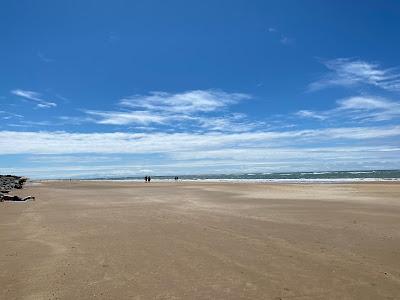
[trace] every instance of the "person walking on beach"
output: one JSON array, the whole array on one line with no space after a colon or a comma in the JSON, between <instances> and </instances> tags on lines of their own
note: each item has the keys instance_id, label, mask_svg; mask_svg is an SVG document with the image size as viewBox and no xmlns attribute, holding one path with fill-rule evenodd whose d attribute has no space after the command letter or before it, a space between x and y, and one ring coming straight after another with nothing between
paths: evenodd
<instances>
[{"instance_id":1,"label":"person walking on beach","mask_svg":"<svg viewBox=\"0 0 400 300\"><path fill-rule=\"evenodd\" d=\"M148 180L148 176L145 176L144 178L146 183Z\"/></svg>"},{"instance_id":2,"label":"person walking on beach","mask_svg":"<svg viewBox=\"0 0 400 300\"><path fill-rule=\"evenodd\" d=\"M151 181L151 177L149 176L147 178L149 183Z\"/></svg>"}]
</instances>

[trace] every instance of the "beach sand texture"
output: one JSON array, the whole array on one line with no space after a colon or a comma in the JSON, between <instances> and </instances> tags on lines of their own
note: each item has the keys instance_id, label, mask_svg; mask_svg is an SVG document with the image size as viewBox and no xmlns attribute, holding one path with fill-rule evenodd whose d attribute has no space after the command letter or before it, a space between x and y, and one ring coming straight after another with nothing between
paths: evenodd
<instances>
[{"instance_id":1,"label":"beach sand texture","mask_svg":"<svg viewBox=\"0 0 400 300\"><path fill-rule=\"evenodd\" d=\"M36 195L36 201L24 203L0 203L0 299L297 299L400 299L400 183L338 184L291 184L189 183L76 182L47 182L18 191L18 195Z\"/></svg>"}]
</instances>

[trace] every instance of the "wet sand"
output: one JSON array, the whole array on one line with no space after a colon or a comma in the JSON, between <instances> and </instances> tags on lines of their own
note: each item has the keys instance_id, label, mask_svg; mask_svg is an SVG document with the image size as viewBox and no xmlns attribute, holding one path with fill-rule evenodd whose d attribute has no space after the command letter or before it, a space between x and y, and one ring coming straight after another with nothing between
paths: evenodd
<instances>
[{"instance_id":1,"label":"wet sand","mask_svg":"<svg viewBox=\"0 0 400 300\"><path fill-rule=\"evenodd\" d=\"M36 201L24 203L0 203L0 299L252 299L400 299L400 183L340 184L242 184L220 183L182 183L60 182L48 182L23 189L18 195L36 195Z\"/></svg>"}]
</instances>

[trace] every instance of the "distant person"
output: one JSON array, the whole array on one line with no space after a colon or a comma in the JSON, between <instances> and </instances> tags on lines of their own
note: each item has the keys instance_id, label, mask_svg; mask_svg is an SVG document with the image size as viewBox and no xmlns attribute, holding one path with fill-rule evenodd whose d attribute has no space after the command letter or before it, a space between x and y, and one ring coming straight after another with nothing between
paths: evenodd
<instances>
[{"instance_id":1,"label":"distant person","mask_svg":"<svg viewBox=\"0 0 400 300\"><path fill-rule=\"evenodd\" d=\"M148 176L145 176L144 178L146 183L148 180Z\"/></svg>"},{"instance_id":2,"label":"distant person","mask_svg":"<svg viewBox=\"0 0 400 300\"><path fill-rule=\"evenodd\" d=\"M148 182L152 181L151 180L151 177L150 176L146 177L148 178Z\"/></svg>"}]
</instances>

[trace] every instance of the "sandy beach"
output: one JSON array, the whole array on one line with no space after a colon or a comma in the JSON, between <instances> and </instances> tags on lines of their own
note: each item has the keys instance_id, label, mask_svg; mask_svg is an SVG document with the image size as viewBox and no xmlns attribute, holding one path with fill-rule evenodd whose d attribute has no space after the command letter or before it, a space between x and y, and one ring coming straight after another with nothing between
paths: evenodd
<instances>
[{"instance_id":1,"label":"sandy beach","mask_svg":"<svg viewBox=\"0 0 400 300\"><path fill-rule=\"evenodd\" d=\"M26 187L17 193L22 196L35 195L37 200L24 203L0 202L0 299L253 299L400 299L400 183L320 184L266 184L194 183L70 182L46 182Z\"/></svg>"}]
</instances>

